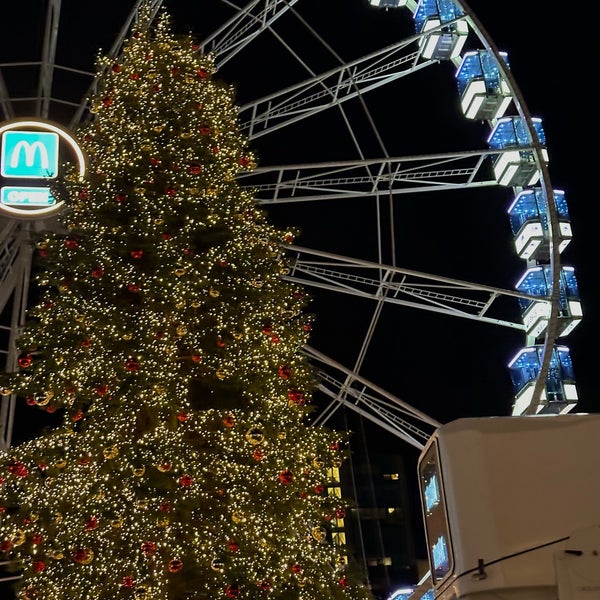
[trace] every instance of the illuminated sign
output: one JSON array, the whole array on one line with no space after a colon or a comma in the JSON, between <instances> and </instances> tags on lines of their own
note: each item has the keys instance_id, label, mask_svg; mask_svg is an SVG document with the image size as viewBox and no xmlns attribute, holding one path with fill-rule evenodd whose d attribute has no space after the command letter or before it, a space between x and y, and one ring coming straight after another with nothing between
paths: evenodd
<instances>
[{"instance_id":1,"label":"illuminated sign","mask_svg":"<svg viewBox=\"0 0 600 600\"><path fill-rule=\"evenodd\" d=\"M83 154L74 138L63 128L51 122L40 120L16 120L0 125L0 176L2 177L0 191L0 212L14 217L29 218L45 218L58 211L63 203L55 199L49 187L43 183L58 176L59 163L74 163L81 178L85 171L85 162Z\"/></svg>"},{"instance_id":2,"label":"illuminated sign","mask_svg":"<svg viewBox=\"0 0 600 600\"><path fill-rule=\"evenodd\" d=\"M55 178L58 170L59 136L53 132L21 131L6 131L2 137L1 157L1 176L6 177L38 179L43 178Z\"/></svg>"},{"instance_id":3,"label":"illuminated sign","mask_svg":"<svg viewBox=\"0 0 600 600\"><path fill-rule=\"evenodd\" d=\"M425 487L425 493L424 491L426 509L428 512L439 503L440 497L439 488L437 482L437 478L434 473Z\"/></svg>"}]
</instances>

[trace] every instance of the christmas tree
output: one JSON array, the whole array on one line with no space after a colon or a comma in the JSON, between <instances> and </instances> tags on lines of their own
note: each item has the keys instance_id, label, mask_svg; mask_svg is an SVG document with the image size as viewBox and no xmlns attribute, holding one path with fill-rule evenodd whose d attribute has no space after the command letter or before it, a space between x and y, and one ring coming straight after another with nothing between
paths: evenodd
<instances>
[{"instance_id":1,"label":"christmas tree","mask_svg":"<svg viewBox=\"0 0 600 600\"><path fill-rule=\"evenodd\" d=\"M34 407L64 416L59 426L2 454L0 470L0 557L22 574L16 585L19 599L142 600L177 600L202 598L355 599L371 597L365 587L354 581L340 529L349 503L339 495L335 475L344 455L344 435L308 423L316 376L301 351L311 328L304 291L280 277L289 268L284 249L297 233L272 227L253 201L252 191L239 187L235 174L253 168L255 159L239 129L232 88L214 79L214 58L200 54L192 35L175 35L166 12L150 24L147 9L116 60L100 56L97 67L102 82L91 104L93 117L76 132L89 161L84 178L66 168L53 193L66 205L59 218L65 234L49 234L37 243L39 299L28 313L28 322L19 341L19 370L5 379L3 393L15 393Z\"/></svg>"}]
</instances>

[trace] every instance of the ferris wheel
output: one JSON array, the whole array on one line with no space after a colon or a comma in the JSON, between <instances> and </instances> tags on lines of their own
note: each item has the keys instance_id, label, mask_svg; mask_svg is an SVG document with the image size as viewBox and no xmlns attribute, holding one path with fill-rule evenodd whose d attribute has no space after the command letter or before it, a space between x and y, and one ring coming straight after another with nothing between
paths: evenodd
<instances>
[{"instance_id":1,"label":"ferris wheel","mask_svg":"<svg viewBox=\"0 0 600 600\"><path fill-rule=\"evenodd\" d=\"M240 184L253 188L258 202L278 225L298 227L302 233L291 247L292 268L281 276L304 285L312 299L316 321L313 341L304 349L320 372L320 408L314 422L327 423L343 405L419 450L451 406L467 396L485 403L496 387L512 396L503 414L566 413L578 403L570 351L563 340L583 317L574 269L560 259L572 236L565 191L552 188L543 121L529 111L510 70L510 55L497 48L469 7L456 0L211 0L200 3L152 0L153 12L164 6L173 17L175 29L196 34L203 51L215 54L219 78L235 85L241 125L260 161L256 169L240 176ZM79 122L88 118L87 98L97 85L93 64L97 49L116 56L138 17L141 0L106 2L101 15L91 7L61 7L61 0L46 0L43 34L32 30L29 16L15 17L25 39L40 39L32 48L38 58L20 56L23 47L0 59L0 133L8 153L7 134L55 128L67 141ZM15 340L24 321L37 232L52 227L60 207L15 192L19 185L10 169L2 171L0 214L0 307L6 370L16 368ZM15 397L3 396L0 414L1 445L10 446L15 412Z\"/></svg>"}]
</instances>

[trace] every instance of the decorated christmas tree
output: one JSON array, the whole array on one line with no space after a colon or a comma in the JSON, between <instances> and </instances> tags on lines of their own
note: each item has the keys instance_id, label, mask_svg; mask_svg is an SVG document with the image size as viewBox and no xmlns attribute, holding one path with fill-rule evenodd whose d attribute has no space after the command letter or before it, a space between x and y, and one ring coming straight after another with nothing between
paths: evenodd
<instances>
[{"instance_id":1,"label":"decorated christmas tree","mask_svg":"<svg viewBox=\"0 0 600 600\"><path fill-rule=\"evenodd\" d=\"M66 168L53 193L65 206L59 218L65 234L49 234L37 243L37 284L40 291L19 341L19 370L5 379L3 393L15 393L33 407L63 416L60 426L8 450L0 458L0 559L15 564L17 596L23 600L115 600L177 600L202 598L355 599L371 597L363 585L354 581L341 533L347 501L340 497L335 475L344 457L344 435L308 423L316 377L301 351L311 328L304 291L280 277L287 267L285 249L296 233L271 226L253 201L252 191L239 187L235 174L253 168L255 159L239 131L232 87L216 81L212 57L201 55L192 36L175 36L166 12L151 23L140 21L117 60L97 59L101 83L91 105L93 117L76 133L89 160L84 178Z\"/></svg>"}]
</instances>

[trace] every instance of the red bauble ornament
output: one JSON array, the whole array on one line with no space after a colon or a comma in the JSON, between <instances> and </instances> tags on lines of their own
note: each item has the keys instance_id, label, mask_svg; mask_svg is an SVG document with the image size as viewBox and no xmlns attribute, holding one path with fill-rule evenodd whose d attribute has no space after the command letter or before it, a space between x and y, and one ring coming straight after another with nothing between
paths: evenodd
<instances>
[{"instance_id":1,"label":"red bauble ornament","mask_svg":"<svg viewBox=\"0 0 600 600\"><path fill-rule=\"evenodd\" d=\"M208 71L202 68L200 68L196 70L196 74L199 78L204 79L206 79L208 76Z\"/></svg>"},{"instance_id":2,"label":"red bauble ornament","mask_svg":"<svg viewBox=\"0 0 600 600\"><path fill-rule=\"evenodd\" d=\"M85 339L81 341L81 346L84 348L89 348L91 345L91 340L89 339Z\"/></svg>"},{"instance_id":3,"label":"red bauble ornament","mask_svg":"<svg viewBox=\"0 0 600 600\"><path fill-rule=\"evenodd\" d=\"M199 129L200 133L203 135L210 135L211 132L211 128L207 125L201 125Z\"/></svg>"},{"instance_id":4,"label":"red bauble ornament","mask_svg":"<svg viewBox=\"0 0 600 600\"><path fill-rule=\"evenodd\" d=\"M85 531L91 531L95 530L98 526L98 521L96 517L95 516L91 516L86 520L84 528Z\"/></svg>"},{"instance_id":5,"label":"red bauble ornament","mask_svg":"<svg viewBox=\"0 0 600 600\"><path fill-rule=\"evenodd\" d=\"M339 508L337 509L336 509L334 514L336 519L341 519L345 518L346 514L345 510L343 508Z\"/></svg>"},{"instance_id":6,"label":"red bauble ornament","mask_svg":"<svg viewBox=\"0 0 600 600\"><path fill-rule=\"evenodd\" d=\"M78 195L78 199L83 200L87 200L89 197L89 191L86 189L82 190L80 190L77 195Z\"/></svg>"},{"instance_id":7,"label":"red bauble ornament","mask_svg":"<svg viewBox=\"0 0 600 600\"><path fill-rule=\"evenodd\" d=\"M42 543L44 538L43 537L41 534L37 533L33 534L33 535L31 540L33 545L38 545Z\"/></svg>"},{"instance_id":8,"label":"red bauble ornament","mask_svg":"<svg viewBox=\"0 0 600 600\"><path fill-rule=\"evenodd\" d=\"M226 346L226 342L223 338L219 336L217 339L216 343L219 348L222 348Z\"/></svg>"},{"instance_id":9,"label":"red bauble ornament","mask_svg":"<svg viewBox=\"0 0 600 600\"><path fill-rule=\"evenodd\" d=\"M177 419L180 420L178 421L183 423L183 422L187 421L189 417L188 413L186 413L180 412L179 414L178 412Z\"/></svg>"},{"instance_id":10,"label":"red bauble ornament","mask_svg":"<svg viewBox=\"0 0 600 600\"><path fill-rule=\"evenodd\" d=\"M42 561L35 561L32 566L33 570L37 573L41 573L46 568L46 564Z\"/></svg>"},{"instance_id":11,"label":"red bauble ornament","mask_svg":"<svg viewBox=\"0 0 600 600\"><path fill-rule=\"evenodd\" d=\"M201 164L191 164L188 169L189 173L193 175L197 175L201 173L203 169Z\"/></svg>"},{"instance_id":12,"label":"red bauble ornament","mask_svg":"<svg viewBox=\"0 0 600 600\"><path fill-rule=\"evenodd\" d=\"M128 358L126 361L125 366L128 371L133 372L137 372L139 369L139 363L136 359L132 358Z\"/></svg>"},{"instance_id":13,"label":"red bauble ornament","mask_svg":"<svg viewBox=\"0 0 600 600\"><path fill-rule=\"evenodd\" d=\"M193 479L189 474L185 474L180 477L179 482L182 487L189 487L193 484Z\"/></svg>"},{"instance_id":14,"label":"red bauble ornament","mask_svg":"<svg viewBox=\"0 0 600 600\"><path fill-rule=\"evenodd\" d=\"M26 404L30 406L34 406L36 404L35 399L33 396L26 396L25 399Z\"/></svg>"},{"instance_id":15,"label":"red bauble ornament","mask_svg":"<svg viewBox=\"0 0 600 600\"><path fill-rule=\"evenodd\" d=\"M293 480L294 477L292 472L286 469L287 470L282 470L278 475L279 480L282 484L286 485L290 484Z\"/></svg>"},{"instance_id":16,"label":"red bauble ornament","mask_svg":"<svg viewBox=\"0 0 600 600\"><path fill-rule=\"evenodd\" d=\"M91 273L94 278L101 278L104 274L104 268L101 266L97 266L92 269Z\"/></svg>"},{"instance_id":17,"label":"red bauble ornament","mask_svg":"<svg viewBox=\"0 0 600 600\"><path fill-rule=\"evenodd\" d=\"M104 107L109 107L112 103L112 98L108 96L103 98L102 103Z\"/></svg>"},{"instance_id":18,"label":"red bauble ornament","mask_svg":"<svg viewBox=\"0 0 600 600\"><path fill-rule=\"evenodd\" d=\"M147 556L149 556L153 555L156 551L157 547L156 548L156 543L152 541L146 541L142 543L141 548L142 552Z\"/></svg>"},{"instance_id":19,"label":"red bauble ornament","mask_svg":"<svg viewBox=\"0 0 600 600\"><path fill-rule=\"evenodd\" d=\"M52 414L52 413L56 412L57 408L55 405L52 405L50 404L45 407L45 411L48 413Z\"/></svg>"},{"instance_id":20,"label":"red bauble ornament","mask_svg":"<svg viewBox=\"0 0 600 600\"><path fill-rule=\"evenodd\" d=\"M228 428L232 428L235 424L235 419L233 415L229 414L224 417L222 421L224 426Z\"/></svg>"},{"instance_id":21,"label":"red bauble ornament","mask_svg":"<svg viewBox=\"0 0 600 600\"><path fill-rule=\"evenodd\" d=\"M19 357L18 359L18 363L19 367L24 368L31 366L33 359L31 355L30 354L26 354L24 355Z\"/></svg>"},{"instance_id":22,"label":"red bauble ornament","mask_svg":"<svg viewBox=\"0 0 600 600\"><path fill-rule=\"evenodd\" d=\"M170 197L174 197L177 193L177 189L174 187L169 187L165 189L165 194Z\"/></svg>"},{"instance_id":23,"label":"red bauble ornament","mask_svg":"<svg viewBox=\"0 0 600 600\"><path fill-rule=\"evenodd\" d=\"M118 73L120 72L122 68L120 64L114 63L111 68L113 72Z\"/></svg>"},{"instance_id":24,"label":"red bauble ornament","mask_svg":"<svg viewBox=\"0 0 600 600\"><path fill-rule=\"evenodd\" d=\"M266 581L262 581L261 583L260 581L259 587L261 591L267 592L271 590L271 586L270 582Z\"/></svg>"},{"instance_id":25,"label":"red bauble ornament","mask_svg":"<svg viewBox=\"0 0 600 600\"><path fill-rule=\"evenodd\" d=\"M238 164L243 167L247 167L250 163L250 159L248 157L244 156L238 160Z\"/></svg>"},{"instance_id":26,"label":"red bauble ornament","mask_svg":"<svg viewBox=\"0 0 600 600\"><path fill-rule=\"evenodd\" d=\"M75 562L80 563L84 563L88 561L89 561L90 557L89 551L84 548L80 548L73 552L72 557Z\"/></svg>"},{"instance_id":27,"label":"red bauble ornament","mask_svg":"<svg viewBox=\"0 0 600 600\"><path fill-rule=\"evenodd\" d=\"M219 267L224 268L228 266L229 264L227 260L225 259L220 259L216 262Z\"/></svg>"},{"instance_id":28,"label":"red bauble ornament","mask_svg":"<svg viewBox=\"0 0 600 600\"><path fill-rule=\"evenodd\" d=\"M192 354L191 356L191 360L196 363L201 363L202 361L202 356L198 354Z\"/></svg>"},{"instance_id":29,"label":"red bauble ornament","mask_svg":"<svg viewBox=\"0 0 600 600\"><path fill-rule=\"evenodd\" d=\"M296 389L288 390L288 397L290 401L294 404L299 405L304 405L306 401L304 394L300 391Z\"/></svg>"},{"instance_id":30,"label":"red bauble ornament","mask_svg":"<svg viewBox=\"0 0 600 600\"><path fill-rule=\"evenodd\" d=\"M231 552L237 552L239 549L239 545L232 539L231 538L228 542L228 547Z\"/></svg>"},{"instance_id":31,"label":"red bauble ornament","mask_svg":"<svg viewBox=\"0 0 600 600\"><path fill-rule=\"evenodd\" d=\"M43 472L47 470L48 468L48 464L44 462L39 462L38 465L37 464L39 470Z\"/></svg>"},{"instance_id":32,"label":"red bauble ornament","mask_svg":"<svg viewBox=\"0 0 600 600\"><path fill-rule=\"evenodd\" d=\"M163 233L162 236L164 240L168 240L172 238L172 235L169 233Z\"/></svg>"},{"instance_id":33,"label":"red bauble ornament","mask_svg":"<svg viewBox=\"0 0 600 600\"><path fill-rule=\"evenodd\" d=\"M41 248L37 250L37 255L42 258L49 256L49 251L45 248Z\"/></svg>"},{"instance_id":34,"label":"red bauble ornament","mask_svg":"<svg viewBox=\"0 0 600 600\"><path fill-rule=\"evenodd\" d=\"M220 151L220 148L216 146L213 146L211 149L211 151L213 155L217 155Z\"/></svg>"},{"instance_id":35,"label":"red bauble ornament","mask_svg":"<svg viewBox=\"0 0 600 600\"><path fill-rule=\"evenodd\" d=\"M115 196L115 201L120 204L125 203L127 202L128 198L127 194L121 193L117 193Z\"/></svg>"},{"instance_id":36,"label":"red bauble ornament","mask_svg":"<svg viewBox=\"0 0 600 600\"><path fill-rule=\"evenodd\" d=\"M140 289L138 285L134 284L130 284L127 286L127 290L131 293L139 293Z\"/></svg>"},{"instance_id":37,"label":"red bauble ornament","mask_svg":"<svg viewBox=\"0 0 600 600\"><path fill-rule=\"evenodd\" d=\"M137 259L138 259L142 258L143 254L143 250L139 249L133 249L135 250L131 250L130 254L132 258Z\"/></svg>"},{"instance_id":38,"label":"red bauble ornament","mask_svg":"<svg viewBox=\"0 0 600 600\"><path fill-rule=\"evenodd\" d=\"M121 586L126 589L131 589L135 586L135 581L133 577L129 576L125 576L122 581L122 582Z\"/></svg>"},{"instance_id":39,"label":"red bauble ornament","mask_svg":"<svg viewBox=\"0 0 600 600\"><path fill-rule=\"evenodd\" d=\"M259 447L258 447L254 449L253 454L253 458L258 461L262 460L265 456L265 454L263 450Z\"/></svg>"},{"instance_id":40,"label":"red bauble ornament","mask_svg":"<svg viewBox=\"0 0 600 600\"><path fill-rule=\"evenodd\" d=\"M161 164L161 160L160 159L156 157L152 157L150 160L150 164L153 166L158 166Z\"/></svg>"},{"instance_id":41,"label":"red bauble ornament","mask_svg":"<svg viewBox=\"0 0 600 600\"><path fill-rule=\"evenodd\" d=\"M325 491L325 487L323 485L319 484L313 488L315 493L317 494L321 494Z\"/></svg>"},{"instance_id":42,"label":"red bauble ornament","mask_svg":"<svg viewBox=\"0 0 600 600\"><path fill-rule=\"evenodd\" d=\"M292 374L293 370L292 369L289 365L280 365L278 369L278 373L279 377L286 380L290 378Z\"/></svg>"},{"instance_id":43,"label":"red bauble ornament","mask_svg":"<svg viewBox=\"0 0 600 600\"><path fill-rule=\"evenodd\" d=\"M178 67L172 67L171 70L171 74L173 77L177 77L180 73L180 68Z\"/></svg>"},{"instance_id":44,"label":"red bauble ornament","mask_svg":"<svg viewBox=\"0 0 600 600\"><path fill-rule=\"evenodd\" d=\"M232 598L236 598L239 596L240 590L238 585L236 584L231 584L226 587L226 593L227 597Z\"/></svg>"},{"instance_id":45,"label":"red bauble ornament","mask_svg":"<svg viewBox=\"0 0 600 600\"><path fill-rule=\"evenodd\" d=\"M339 582L340 586L345 587L347 587L349 583L347 578L344 576L342 576L339 580Z\"/></svg>"},{"instance_id":46,"label":"red bauble ornament","mask_svg":"<svg viewBox=\"0 0 600 600\"><path fill-rule=\"evenodd\" d=\"M100 384L95 386L95 390L96 394L100 395L104 395L108 393L109 387L108 389L108 385L104 384Z\"/></svg>"},{"instance_id":47,"label":"red bauble ornament","mask_svg":"<svg viewBox=\"0 0 600 600\"><path fill-rule=\"evenodd\" d=\"M79 409L75 411L71 417L72 421L76 422L82 419L83 417L83 411L80 409Z\"/></svg>"},{"instance_id":48,"label":"red bauble ornament","mask_svg":"<svg viewBox=\"0 0 600 600\"><path fill-rule=\"evenodd\" d=\"M0 543L0 551L2 552L6 552L12 549L13 545L13 541L8 539L1 542Z\"/></svg>"},{"instance_id":49,"label":"red bauble ornament","mask_svg":"<svg viewBox=\"0 0 600 600\"><path fill-rule=\"evenodd\" d=\"M130 79L136 81L139 79L139 74L136 72L134 72L129 75Z\"/></svg>"},{"instance_id":50,"label":"red bauble ornament","mask_svg":"<svg viewBox=\"0 0 600 600\"><path fill-rule=\"evenodd\" d=\"M29 471L25 464L21 462L17 461L10 464L8 468L9 472L14 475L18 477L22 477L23 478L27 476Z\"/></svg>"},{"instance_id":51,"label":"red bauble ornament","mask_svg":"<svg viewBox=\"0 0 600 600\"><path fill-rule=\"evenodd\" d=\"M177 573L181 571L183 567L183 563L181 560L175 559L169 562L168 568L169 572L173 573Z\"/></svg>"},{"instance_id":52,"label":"red bauble ornament","mask_svg":"<svg viewBox=\"0 0 600 600\"><path fill-rule=\"evenodd\" d=\"M298 574L302 572L302 566L296 563L294 563L291 567L292 572L296 574Z\"/></svg>"},{"instance_id":53,"label":"red bauble ornament","mask_svg":"<svg viewBox=\"0 0 600 600\"><path fill-rule=\"evenodd\" d=\"M169 512L171 509L171 504L168 502L162 502L159 506L159 510L161 510L163 512Z\"/></svg>"}]
</instances>

